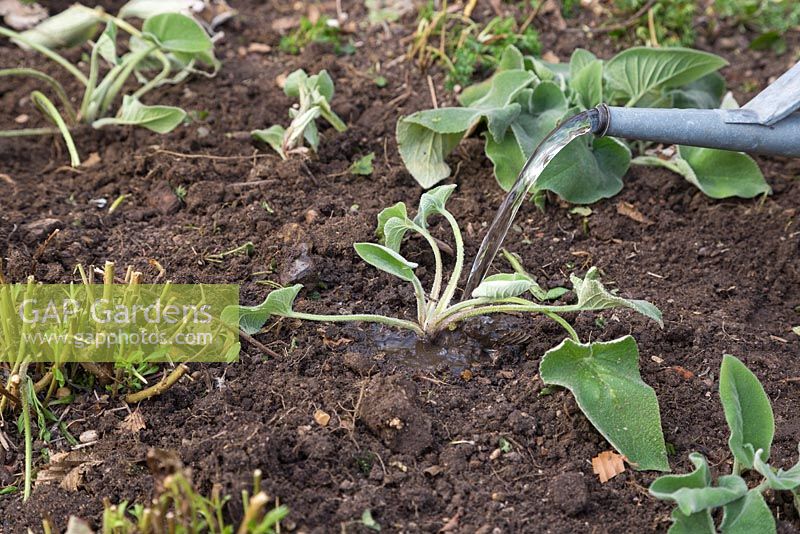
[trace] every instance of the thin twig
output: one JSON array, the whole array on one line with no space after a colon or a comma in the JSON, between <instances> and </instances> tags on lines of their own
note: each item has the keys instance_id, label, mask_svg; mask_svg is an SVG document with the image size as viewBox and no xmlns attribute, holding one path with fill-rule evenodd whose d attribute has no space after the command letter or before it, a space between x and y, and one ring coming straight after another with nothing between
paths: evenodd
<instances>
[{"instance_id":1,"label":"thin twig","mask_svg":"<svg viewBox=\"0 0 800 534\"><path fill-rule=\"evenodd\" d=\"M209 159L218 161L237 160L245 160L253 158L260 158L275 157L271 154L256 154L245 156L220 156L208 154L199 154L183 153L162 149L157 149L150 154L163 154L172 156L193 159Z\"/></svg>"},{"instance_id":2,"label":"thin twig","mask_svg":"<svg viewBox=\"0 0 800 534\"><path fill-rule=\"evenodd\" d=\"M438 104L437 97L433 80L431 76L427 74L427 80L430 94L433 108L438 110Z\"/></svg>"},{"instance_id":3,"label":"thin twig","mask_svg":"<svg viewBox=\"0 0 800 534\"><path fill-rule=\"evenodd\" d=\"M280 359L281 357L278 353L262 344L250 335L240 329L239 333L240 337L245 340L248 344L252 345L261 351L265 353L274 358Z\"/></svg>"}]
</instances>

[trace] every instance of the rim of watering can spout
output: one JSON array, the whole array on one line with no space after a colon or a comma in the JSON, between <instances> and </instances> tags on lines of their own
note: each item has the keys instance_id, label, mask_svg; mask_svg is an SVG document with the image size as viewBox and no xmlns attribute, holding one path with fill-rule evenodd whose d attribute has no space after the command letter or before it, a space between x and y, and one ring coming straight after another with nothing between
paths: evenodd
<instances>
[{"instance_id":1,"label":"rim of watering can spout","mask_svg":"<svg viewBox=\"0 0 800 534\"><path fill-rule=\"evenodd\" d=\"M605 135L609 128L611 119L609 107L604 103L602 103L597 106L589 110L588 111L592 133L601 137Z\"/></svg>"}]
</instances>

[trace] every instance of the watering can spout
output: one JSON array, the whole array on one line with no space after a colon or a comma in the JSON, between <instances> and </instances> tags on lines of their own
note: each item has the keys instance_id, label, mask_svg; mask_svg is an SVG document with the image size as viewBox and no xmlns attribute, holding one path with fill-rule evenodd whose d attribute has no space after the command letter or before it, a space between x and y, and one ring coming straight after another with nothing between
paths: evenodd
<instances>
[{"instance_id":1,"label":"watering can spout","mask_svg":"<svg viewBox=\"0 0 800 534\"><path fill-rule=\"evenodd\" d=\"M755 154L800 157L800 113L796 112L800 106L800 62L740 109L684 109L611 107L603 104L589 111L593 134L646 141L739 151Z\"/></svg>"}]
</instances>

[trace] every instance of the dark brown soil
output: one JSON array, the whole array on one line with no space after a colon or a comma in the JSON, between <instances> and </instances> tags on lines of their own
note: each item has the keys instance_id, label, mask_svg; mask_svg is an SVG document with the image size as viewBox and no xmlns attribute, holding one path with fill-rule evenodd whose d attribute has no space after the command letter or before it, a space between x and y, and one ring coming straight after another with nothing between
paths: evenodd
<instances>
[{"instance_id":1,"label":"dark brown soil","mask_svg":"<svg viewBox=\"0 0 800 534\"><path fill-rule=\"evenodd\" d=\"M38 530L45 514L61 529L71 513L98 523L104 500L148 502L154 483L144 464L147 448L175 449L204 493L216 482L234 496L249 484L254 468L264 471L264 488L292 510L286 525L302 532L365 531L356 521L367 508L386 531L517 532L643 532L667 529L670 507L646 494L655 473L627 471L602 486L591 472L590 458L609 448L564 390L544 396L537 372L541 354L561 341L564 334L543 319L496 318L491 322L474 321L454 334L453 364L420 365L377 343L388 332L362 325L325 325L287 321L257 338L283 356L273 359L248 346L239 364L194 366L192 376L140 408L147 426L135 436L120 428L122 400L100 396L104 391L81 391L66 418L73 433L95 428L102 441L89 449L96 461L76 494L41 485L25 505L18 494L0 497L0 532ZM126 129L79 132L76 140L84 158L97 151L101 162L73 172L58 139L0 140L0 204L0 252L11 280L71 281L76 263L132 265L155 280L157 259L174 282L240 282L243 303L260 303L270 288L258 282L290 278L293 262L305 253L309 262L297 307L318 312L360 311L410 315L414 300L408 289L359 261L351 243L372 240L376 212L399 200L413 205L421 192L401 164L393 137L397 116L431 106L425 74L398 58L405 50L401 40L413 30L413 16L389 31L358 25L355 55L340 57L315 44L296 57L279 53L272 21L294 13L291 2L237 3L241 15L225 27L226 37L217 47L225 66L215 80L198 78L160 93L160 101L209 115L163 137ZM526 204L507 243L546 286L565 285L569 274L596 264L623 294L653 301L664 311L665 329L625 312L582 314L573 320L583 339L611 339L631 332L640 343L642 376L658 393L673 469L688 470L690 451L701 451L720 474L728 470L727 429L717 395L717 372L723 353L737 355L759 376L773 402L777 428L773 457L784 468L794 463L800 434L798 337L790 329L800 323L800 279L797 214L800 197L797 161L759 159L775 194L763 200L714 202L668 171L633 167L620 196L593 206L586 234L582 218L551 202L545 215ZM351 127L341 135L327 128L318 158L283 162L269 151L257 150L245 135L228 135L287 121L288 100L276 86L275 77L301 67L313 72L326 67L337 84L333 107ZM449 205L465 229L470 258L502 197L478 141L467 141L452 156L458 188ZM791 64L799 41L792 35L787 55L715 48L717 36L703 36L701 45L727 57L733 66L724 71L736 96L742 101ZM545 18L537 21L544 47L565 61L577 45L607 58L622 45L605 37L558 31ZM2 82L0 127L11 127L16 116L27 113L38 126L27 84ZM3 65L36 67L65 78L42 59L2 43ZM769 496L781 533L800 530L800 520L786 498ZM355 158L375 151L375 173L370 178L340 175ZM234 256L217 265L203 258L249 241L256 243L253 257ZM4 457L0 480L5 486L22 468L21 452ZM131 195L112 216L89 201L121 194ZM653 223L646 226L617 213L618 202L630 202ZM408 256L430 270L431 261L413 240ZM238 53L252 41L274 47L268 55ZM379 63L389 85L379 89L366 72ZM362 2L342 2L353 21L365 19ZM449 101L440 71L432 71L440 103ZM512 445L512 452L490 459L502 437ZM10 420L3 429L19 448L23 442ZM36 251L52 228L62 230L43 252ZM326 428L314 422L317 408L333 416ZM720 35L743 43L746 37L729 28ZM242 515L235 498L226 511L234 519ZM183 203L172 192L181 185L189 191ZM481 1L477 16L488 17L491 9Z\"/></svg>"}]
</instances>

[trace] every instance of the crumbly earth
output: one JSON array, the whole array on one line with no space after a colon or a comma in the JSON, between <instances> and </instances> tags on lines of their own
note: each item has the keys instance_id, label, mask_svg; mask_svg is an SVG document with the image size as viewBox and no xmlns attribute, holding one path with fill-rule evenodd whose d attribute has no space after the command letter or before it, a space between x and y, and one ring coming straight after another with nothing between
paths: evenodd
<instances>
[{"instance_id":1,"label":"crumbly earth","mask_svg":"<svg viewBox=\"0 0 800 534\"><path fill-rule=\"evenodd\" d=\"M590 459L610 447L581 414L568 391L545 392L536 372L543 353L563 340L563 332L542 318L494 318L467 324L445 341L448 356L437 362L430 347L414 356L414 343L372 326L282 322L256 338L282 356L275 359L248 345L235 365L192 365L191 377L138 408L147 427L134 434L119 426L126 413L120 399L73 385L78 397L65 418L74 434L94 428L101 441L88 449L95 461L76 493L39 485L25 505L18 494L0 497L0 532L39 531L44 516L63 529L70 514L98 523L104 500L146 502L152 497L153 480L144 463L148 448L172 449L191 470L194 483L205 493L216 483L233 496L250 484L253 469L263 470L265 490L292 509L283 529L300 532L367 531L358 521L366 508L388 532L662 532L669 526L669 506L648 496L646 488L657 474L629 470L602 485L592 473ZM98 163L72 171L61 143L53 138L0 140L0 252L7 276L17 282L32 274L45 283L75 280L74 265L130 264L155 280L157 259L173 282L239 283L244 304L260 303L270 288L262 282L299 278L306 286L297 307L316 312L364 311L409 316L414 302L409 289L360 262L351 243L372 240L376 212L399 200L413 205L421 191L402 166L393 137L397 117L432 105L426 75L401 57L415 24L412 15L387 28L366 26L363 2L341 2L355 25L353 56L335 56L330 48L312 44L298 57L280 53L274 21L297 14L290 2L244 0L217 48L225 66L214 80L196 78L151 97L189 109L196 119L165 137L134 129L80 130L75 137L84 159L96 151ZM569 274L598 265L609 285L629 296L651 300L664 311L665 329L622 310L571 317L582 339L612 339L631 332L640 344L642 376L658 393L672 469L687 471L690 451L705 453L717 474L728 471L727 430L717 394L717 373L723 353L737 355L762 379L776 413L775 464L793 465L800 431L798 338L790 329L800 323L800 283L797 208L800 204L799 163L777 158L758 158L774 194L763 199L714 201L666 170L632 167L620 196L595 204L586 222L552 198L545 213L526 203L506 244L547 287L566 284ZM326 67L337 84L333 107L351 128L343 134L324 128L319 156L285 161L251 142L245 132L286 121L290 102L276 85L276 77L301 67L312 72ZM502 197L478 140L467 140L450 157L458 188L449 205L465 230L467 253L472 256ZM789 35L789 53L781 56L747 50L747 34L722 26L701 33L699 46L725 56L732 66L722 70L740 103L793 63L799 39ZM607 58L626 45L605 35L558 29L552 15L536 18L544 49L565 61L577 45ZM34 85L16 80L0 83L0 127L17 127L14 117L29 114L28 126L42 125L27 96ZM0 456L0 483L9 484L22 469L22 439L9 419L2 429L18 449ZM41 58L0 43L4 65L41 67L69 85L69 79ZM800 522L788 498L767 495L781 532L797 532ZM353 159L375 151L375 172L370 178L344 174ZM206 256L251 241L254 254L209 263ZM420 243L411 240L407 255L429 273L433 264ZM430 71L440 105L452 102L439 70ZM113 199L130 195L113 215L92 205L92 199ZM631 203L649 222L636 222L617 211L620 203ZM241 518L242 506L235 497L225 508L228 518ZM271 45L270 53L239 52L253 42ZM488 3L480 2L475 15L482 20L493 16ZM332 416L326 427L314 422L318 408ZM586 13L568 26L599 23ZM378 68L389 84L381 88L372 79ZM39 248L54 227L62 230L45 248ZM512 450L495 456L501 437ZM173 192L181 186L188 191L183 202ZM333 1L322 10L335 14ZM66 447L56 440L50 451Z\"/></svg>"}]
</instances>

